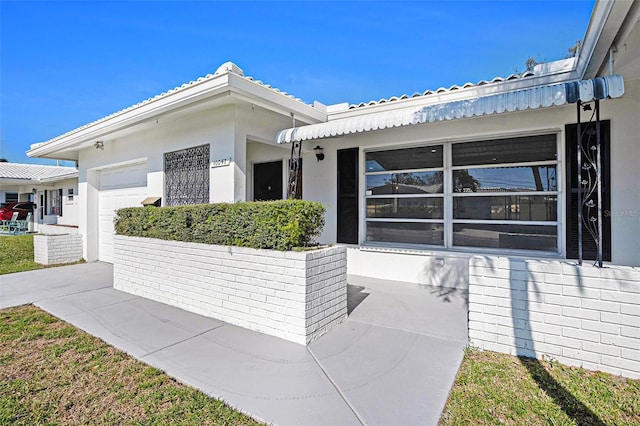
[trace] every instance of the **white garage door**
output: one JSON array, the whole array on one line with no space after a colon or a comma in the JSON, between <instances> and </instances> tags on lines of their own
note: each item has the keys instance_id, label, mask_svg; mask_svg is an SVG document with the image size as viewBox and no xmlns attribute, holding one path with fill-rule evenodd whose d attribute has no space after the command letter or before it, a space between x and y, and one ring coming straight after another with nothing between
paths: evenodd
<instances>
[{"instance_id":1,"label":"white garage door","mask_svg":"<svg viewBox=\"0 0 640 426\"><path fill-rule=\"evenodd\" d=\"M115 214L115 210L126 207L139 207L142 200L146 198L148 193L147 186L147 164L138 164L127 166L104 170L100 172L100 186L98 202L99 230L98 258L102 261L113 263L113 244L114 226L113 221Z\"/></svg>"}]
</instances>

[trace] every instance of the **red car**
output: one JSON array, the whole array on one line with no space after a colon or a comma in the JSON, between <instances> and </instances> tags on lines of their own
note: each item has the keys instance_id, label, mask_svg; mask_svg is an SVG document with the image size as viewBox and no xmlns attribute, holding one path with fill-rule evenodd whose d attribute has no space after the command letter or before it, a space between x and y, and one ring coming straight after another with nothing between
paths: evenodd
<instances>
[{"instance_id":1,"label":"red car","mask_svg":"<svg viewBox=\"0 0 640 426\"><path fill-rule=\"evenodd\" d=\"M29 212L33 212L36 204L29 202L10 202L8 203L3 203L0 209L0 220L11 220L14 212L19 212L17 219L22 220L26 219Z\"/></svg>"}]
</instances>

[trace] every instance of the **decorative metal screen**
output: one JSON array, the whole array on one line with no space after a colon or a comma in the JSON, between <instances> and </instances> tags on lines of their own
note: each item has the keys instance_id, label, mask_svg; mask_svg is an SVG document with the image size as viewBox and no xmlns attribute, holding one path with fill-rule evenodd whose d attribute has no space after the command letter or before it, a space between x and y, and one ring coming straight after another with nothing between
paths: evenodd
<instances>
[{"instance_id":1,"label":"decorative metal screen","mask_svg":"<svg viewBox=\"0 0 640 426\"><path fill-rule=\"evenodd\" d=\"M210 147L208 144L163 154L164 156L165 186L165 205L170 206L198 204L209 203L209 177L210 155Z\"/></svg>"}]
</instances>

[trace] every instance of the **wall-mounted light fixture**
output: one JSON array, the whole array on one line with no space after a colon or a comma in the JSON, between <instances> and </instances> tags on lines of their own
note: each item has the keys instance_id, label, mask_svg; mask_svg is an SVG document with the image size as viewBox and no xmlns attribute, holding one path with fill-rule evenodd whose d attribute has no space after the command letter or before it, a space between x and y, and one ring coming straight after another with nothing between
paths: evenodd
<instances>
[{"instance_id":1,"label":"wall-mounted light fixture","mask_svg":"<svg viewBox=\"0 0 640 426\"><path fill-rule=\"evenodd\" d=\"M103 141L96 141L94 144L95 149L100 150L104 150L104 145Z\"/></svg>"},{"instance_id":2,"label":"wall-mounted light fixture","mask_svg":"<svg viewBox=\"0 0 640 426\"><path fill-rule=\"evenodd\" d=\"M323 152L323 148L318 145L314 148L313 149L318 162L322 160L324 160L325 156Z\"/></svg>"}]
</instances>

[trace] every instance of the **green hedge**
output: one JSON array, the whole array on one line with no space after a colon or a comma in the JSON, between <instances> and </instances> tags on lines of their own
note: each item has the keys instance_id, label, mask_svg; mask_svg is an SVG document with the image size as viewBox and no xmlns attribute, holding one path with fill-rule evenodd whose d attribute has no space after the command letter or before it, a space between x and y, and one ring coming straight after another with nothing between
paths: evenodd
<instances>
[{"instance_id":1,"label":"green hedge","mask_svg":"<svg viewBox=\"0 0 640 426\"><path fill-rule=\"evenodd\" d=\"M280 201L223 203L173 207L146 207L126 208L118 210L115 220L115 230L118 235L134 236L191 242L282 250L289 250L295 247L304 247L312 245L324 226L324 208L321 203L298 200L278 200Z\"/></svg>"}]
</instances>

